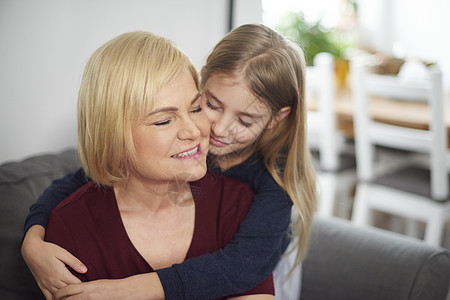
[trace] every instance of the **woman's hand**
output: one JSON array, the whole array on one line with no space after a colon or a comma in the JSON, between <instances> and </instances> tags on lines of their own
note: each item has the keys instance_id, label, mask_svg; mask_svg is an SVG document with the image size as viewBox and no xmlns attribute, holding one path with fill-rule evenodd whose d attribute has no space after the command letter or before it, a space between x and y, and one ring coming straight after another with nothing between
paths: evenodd
<instances>
[{"instance_id":1,"label":"woman's hand","mask_svg":"<svg viewBox=\"0 0 450 300\"><path fill-rule=\"evenodd\" d=\"M63 287L69 284L81 283L81 281L70 272L66 266L67 265L79 273L84 273L88 270L85 265L66 250L54 244L46 242L44 240L45 229L39 225L34 225L26 233L22 246L21 252L24 259L31 271L39 287L47 299L52 299L52 294L54 294Z\"/></svg>"},{"instance_id":2,"label":"woman's hand","mask_svg":"<svg viewBox=\"0 0 450 300\"><path fill-rule=\"evenodd\" d=\"M99 280L75 284L66 285L55 294L55 299L67 299L71 300L86 299L164 299L164 292L158 276L156 272L153 273L141 274L128 277L123 279Z\"/></svg>"}]
</instances>

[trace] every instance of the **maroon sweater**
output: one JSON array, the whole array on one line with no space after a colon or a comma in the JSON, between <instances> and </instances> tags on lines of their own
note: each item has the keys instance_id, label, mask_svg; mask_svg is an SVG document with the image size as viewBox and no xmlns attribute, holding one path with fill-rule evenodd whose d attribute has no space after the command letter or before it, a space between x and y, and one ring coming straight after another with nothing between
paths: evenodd
<instances>
[{"instance_id":1,"label":"maroon sweater","mask_svg":"<svg viewBox=\"0 0 450 300\"><path fill-rule=\"evenodd\" d=\"M98 279L116 279L154 271L132 244L123 225L113 190L109 188L98 188L91 182L82 187L62 202L52 211L44 240L60 245L82 261L88 268L88 272L84 274L73 273L83 281L90 281ZM196 257L207 252L211 253L225 246L231 239L247 213L253 198L253 193L247 184L238 181L218 174L214 172L208 172L206 176L198 181L191 183L191 189L195 204L195 225L192 241L185 259ZM244 294L274 294L273 281L271 275L262 284Z\"/></svg>"}]
</instances>

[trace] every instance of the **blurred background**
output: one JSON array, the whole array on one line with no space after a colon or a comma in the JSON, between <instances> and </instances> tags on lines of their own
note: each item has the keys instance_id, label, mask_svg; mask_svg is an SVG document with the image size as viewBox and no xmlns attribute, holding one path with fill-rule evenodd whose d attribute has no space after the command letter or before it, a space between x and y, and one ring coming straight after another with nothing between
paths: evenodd
<instances>
[{"instance_id":1,"label":"blurred background","mask_svg":"<svg viewBox=\"0 0 450 300\"><path fill-rule=\"evenodd\" d=\"M445 86L448 92L450 61L450 42L443 29L450 28L450 2L445 0L380 0L376 1L320 0L195 0L188 1L176 0L159 1L145 0L78 0L0 0L0 135L1 139L0 162L20 159L33 154L59 150L76 145L76 103L78 89L84 66L91 53L104 42L121 33L134 30L148 30L171 39L190 56L196 67L200 68L205 58L216 42L232 28L245 23L264 23L287 34L296 34L289 28L295 20L326 32L337 48L333 55L345 57L353 46L389 57L407 58L413 57L432 63L438 63L442 66ZM311 45L328 47L319 37ZM309 61L315 53L324 49L313 49ZM304 40L301 45L306 49L309 45Z\"/></svg>"}]
</instances>

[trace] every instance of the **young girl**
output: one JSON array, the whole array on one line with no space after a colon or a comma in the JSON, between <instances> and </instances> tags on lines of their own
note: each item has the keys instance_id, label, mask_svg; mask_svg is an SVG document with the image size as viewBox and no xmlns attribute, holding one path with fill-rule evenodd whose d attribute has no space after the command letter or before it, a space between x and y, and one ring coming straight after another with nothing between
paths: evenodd
<instances>
[{"instance_id":1,"label":"young girl","mask_svg":"<svg viewBox=\"0 0 450 300\"><path fill-rule=\"evenodd\" d=\"M79 281L63 266L68 265L78 272L85 272L82 263L65 251L52 244L43 242L46 221L51 210L59 202L85 183L85 176L82 170L53 183L31 208L26 223L26 232L22 252L40 287L49 295L58 291L58 296L73 295L82 292L86 295L100 292L100 284L104 295L129 296L129 290L150 296L154 287L163 286L166 299L184 299L215 298L248 290L262 282L273 270L287 246L289 238L287 233L290 221L291 205L295 206L298 216L292 229L293 239L297 246L297 264L305 257L310 228L316 204L315 177L306 141L306 111L304 95L304 61L301 49L264 25L244 25L232 31L216 45L202 70L202 97L211 126L210 144L211 164L226 175L248 182L256 194L249 211L232 241L224 248L211 254L206 254L157 271L147 276L133 276L123 280L92 282L65 286Z\"/></svg>"}]
</instances>

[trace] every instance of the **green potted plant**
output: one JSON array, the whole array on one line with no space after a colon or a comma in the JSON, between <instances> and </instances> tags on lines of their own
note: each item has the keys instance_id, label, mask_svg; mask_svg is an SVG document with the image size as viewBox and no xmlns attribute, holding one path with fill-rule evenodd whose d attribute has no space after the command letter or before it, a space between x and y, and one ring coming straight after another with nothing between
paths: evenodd
<instances>
[{"instance_id":1,"label":"green potted plant","mask_svg":"<svg viewBox=\"0 0 450 300\"><path fill-rule=\"evenodd\" d=\"M304 50L306 66L307 65L312 67L315 55L321 52L329 52L334 56L336 65L336 73L338 84L339 86L345 85L346 75L348 72L348 62L345 58L345 51L349 46L343 40L340 34L335 30L329 29L322 25L321 20L313 22L308 22L305 18L304 14L300 12L289 12L281 19L279 25L275 28L281 33L297 44Z\"/></svg>"}]
</instances>

